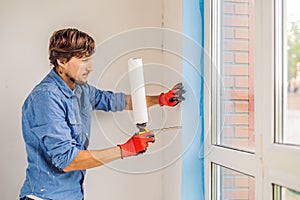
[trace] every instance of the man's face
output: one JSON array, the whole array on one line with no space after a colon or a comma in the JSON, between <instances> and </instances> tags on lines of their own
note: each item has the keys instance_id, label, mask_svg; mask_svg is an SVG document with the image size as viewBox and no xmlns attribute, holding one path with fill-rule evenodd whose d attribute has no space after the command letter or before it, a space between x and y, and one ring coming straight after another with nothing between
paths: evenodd
<instances>
[{"instance_id":1,"label":"man's face","mask_svg":"<svg viewBox=\"0 0 300 200\"><path fill-rule=\"evenodd\" d=\"M72 57L65 65L65 73L68 78L72 81L78 84L83 84L87 83L88 74L92 71L93 67L92 61L92 57L86 57L80 58Z\"/></svg>"}]
</instances>

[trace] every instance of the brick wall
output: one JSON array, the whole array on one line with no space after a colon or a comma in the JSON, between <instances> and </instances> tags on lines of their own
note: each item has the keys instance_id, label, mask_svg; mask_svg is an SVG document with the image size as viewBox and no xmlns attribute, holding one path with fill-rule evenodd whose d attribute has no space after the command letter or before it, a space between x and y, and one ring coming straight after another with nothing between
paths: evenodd
<instances>
[{"instance_id":1,"label":"brick wall","mask_svg":"<svg viewBox=\"0 0 300 200\"><path fill-rule=\"evenodd\" d=\"M254 58L253 54L254 32L253 0L223 0L222 8L223 12L222 23L222 44L221 42L222 62L221 71L224 85L223 92L224 90L222 111L223 115L223 131L221 134L221 145L227 146L238 149L249 151L254 151L254 81ZM222 187L222 191L224 199L254 200L254 179L245 175L227 170L224 170Z\"/></svg>"},{"instance_id":2,"label":"brick wall","mask_svg":"<svg viewBox=\"0 0 300 200\"><path fill-rule=\"evenodd\" d=\"M254 76L253 65L254 61L253 54L253 8L252 1L248 2L248 0L225 0L223 3L223 15L224 13L222 24L223 24L222 41L222 73L224 88L224 98L223 111L224 115L223 120L224 127L222 137L222 144L228 146L239 149L254 151L254 113L253 90L253 74Z\"/></svg>"},{"instance_id":3,"label":"brick wall","mask_svg":"<svg viewBox=\"0 0 300 200\"><path fill-rule=\"evenodd\" d=\"M223 179L223 189L222 187L223 192L222 199L227 200L231 200L235 199L242 200L251 199L249 198L251 191L250 189L249 191L249 183L253 178L243 174L224 168L222 169Z\"/></svg>"},{"instance_id":4,"label":"brick wall","mask_svg":"<svg viewBox=\"0 0 300 200\"><path fill-rule=\"evenodd\" d=\"M233 170L222 167L221 168L221 193L222 191L221 198L223 200L255 200L255 190L254 185L255 187L255 181L253 177L237 172Z\"/></svg>"}]
</instances>

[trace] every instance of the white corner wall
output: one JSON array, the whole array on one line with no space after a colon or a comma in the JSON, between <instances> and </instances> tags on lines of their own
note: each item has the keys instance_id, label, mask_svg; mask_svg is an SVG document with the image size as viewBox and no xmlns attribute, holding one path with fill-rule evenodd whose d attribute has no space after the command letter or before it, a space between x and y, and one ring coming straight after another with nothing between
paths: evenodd
<instances>
[{"instance_id":1,"label":"white corner wall","mask_svg":"<svg viewBox=\"0 0 300 200\"><path fill-rule=\"evenodd\" d=\"M26 97L32 89L50 70L47 49L49 39L53 31L66 27L75 27L92 35L98 45L118 34L140 27L165 27L181 31L181 0L128 0L106 1L102 0L72 1L44 1L30 0L26 1L2 0L0 4L0 44L1 68L0 79L1 101L0 110L1 114L2 142L0 154L2 161L0 166L1 176L1 199L17 199L20 188L24 180L26 164L26 155L21 130L21 107ZM180 132L176 132L175 138L173 133L158 134L156 143L151 146L146 154L136 158L116 161L109 165L89 170L85 182L86 200L103 199L141 199L146 200L181 199L181 158L168 160L169 153L176 152L180 155L181 147ZM95 65L95 70L91 82L100 88L129 92L126 80L127 58L137 56L142 56L147 68L145 72L146 87L148 94L157 94L181 80L181 59L170 54L156 49L144 49L124 54L114 60L108 67ZM135 131L135 127L130 123L131 116L129 112L117 113L105 113L100 111L94 114L93 119L91 148L103 148L123 142ZM149 112L150 117L149 128L156 128L181 124L181 117L180 107L172 110L158 107L152 107ZM171 69L174 76L169 77L165 67L159 68L164 65ZM164 39L163 34L157 38L163 44ZM172 145L168 145L169 138L173 138ZM120 43L120 48L125 44ZM97 52L98 56L103 52Z\"/></svg>"}]
</instances>

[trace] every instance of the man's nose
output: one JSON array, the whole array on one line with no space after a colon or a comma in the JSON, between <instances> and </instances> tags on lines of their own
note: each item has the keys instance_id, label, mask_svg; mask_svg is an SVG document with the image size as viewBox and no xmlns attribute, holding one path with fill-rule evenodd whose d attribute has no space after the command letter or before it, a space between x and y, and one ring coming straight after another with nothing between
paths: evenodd
<instances>
[{"instance_id":1,"label":"man's nose","mask_svg":"<svg viewBox=\"0 0 300 200\"><path fill-rule=\"evenodd\" d=\"M93 70L93 63L91 63L86 67L88 68L86 68L89 72Z\"/></svg>"}]
</instances>

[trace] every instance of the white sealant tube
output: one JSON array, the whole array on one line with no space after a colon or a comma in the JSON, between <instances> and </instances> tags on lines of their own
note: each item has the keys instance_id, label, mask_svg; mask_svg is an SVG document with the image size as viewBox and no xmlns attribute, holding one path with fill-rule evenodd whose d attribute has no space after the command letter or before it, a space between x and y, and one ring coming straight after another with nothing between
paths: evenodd
<instances>
[{"instance_id":1,"label":"white sealant tube","mask_svg":"<svg viewBox=\"0 0 300 200\"><path fill-rule=\"evenodd\" d=\"M136 124L140 124L147 123L148 121L148 115L146 101L145 86L144 82L143 67L142 58L130 58L128 61L128 67L130 83L133 111L133 115L134 123Z\"/></svg>"}]
</instances>

